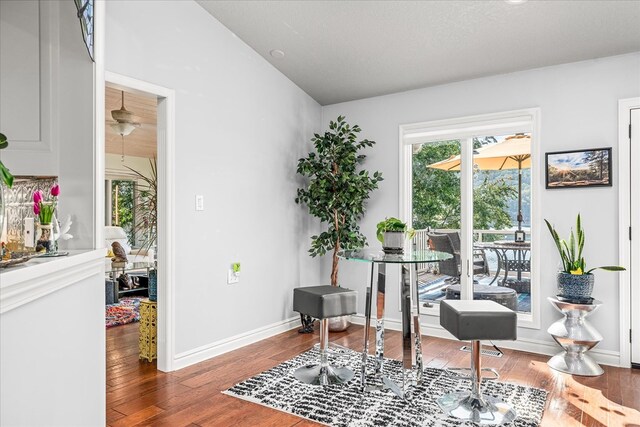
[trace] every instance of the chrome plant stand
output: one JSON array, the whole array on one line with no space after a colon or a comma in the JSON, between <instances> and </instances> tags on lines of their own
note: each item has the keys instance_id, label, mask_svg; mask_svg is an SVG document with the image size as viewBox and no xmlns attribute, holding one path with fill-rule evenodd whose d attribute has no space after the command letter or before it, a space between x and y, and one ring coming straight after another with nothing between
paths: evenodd
<instances>
[{"instance_id":1,"label":"chrome plant stand","mask_svg":"<svg viewBox=\"0 0 640 427\"><path fill-rule=\"evenodd\" d=\"M559 320L551 325L547 331L564 350L554 356L547 362L550 367L556 370L574 375L585 376L598 376L603 374L603 369L586 353L603 339L602 335L585 319L602 305L601 301L595 300L590 304L578 304L561 301L554 297L547 298L555 308L564 315L564 319Z\"/></svg>"}]
</instances>

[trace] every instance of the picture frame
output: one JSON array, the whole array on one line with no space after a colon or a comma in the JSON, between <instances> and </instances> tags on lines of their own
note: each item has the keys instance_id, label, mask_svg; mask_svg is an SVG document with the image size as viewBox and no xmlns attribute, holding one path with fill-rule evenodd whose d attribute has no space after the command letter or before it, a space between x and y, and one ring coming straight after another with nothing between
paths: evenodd
<instances>
[{"instance_id":1,"label":"picture frame","mask_svg":"<svg viewBox=\"0 0 640 427\"><path fill-rule=\"evenodd\" d=\"M571 188L578 188L600 186L612 186L612 147L600 148L553 152L545 153L546 189Z\"/></svg>"}]
</instances>

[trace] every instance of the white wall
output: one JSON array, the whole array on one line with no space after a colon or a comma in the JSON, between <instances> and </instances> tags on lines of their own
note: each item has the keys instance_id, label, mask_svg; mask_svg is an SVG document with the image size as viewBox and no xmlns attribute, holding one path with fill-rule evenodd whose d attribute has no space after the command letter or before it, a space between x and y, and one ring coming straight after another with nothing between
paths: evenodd
<instances>
[{"instance_id":1,"label":"white wall","mask_svg":"<svg viewBox=\"0 0 640 427\"><path fill-rule=\"evenodd\" d=\"M101 275L93 275L65 288L1 315L0 324L0 424L9 427L57 426L66 427L74 426L83 427L104 425L105 415L105 380L104 283Z\"/></svg>"},{"instance_id":2,"label":"white wall","mask_svg":"<svg viewBox=\"0 0 640 427\"><path fill-rule=\"evenodd\" d=\"M403 124L536 107L541 107L541 152L613 146L613 187L582 189L544 190L544 173L540 173L538 182L531 184L539 187L542 218L547 218L567 235L577 213L581 212L586 234L585 258L590 265L616 264L618 257L617 108L618 99L640 95L640 54L630 54L467 81L323 107L323 127L339 115L346 115L347 121L362 126L362 136L377 141L376 147L368 152L367 169L382 171L385 179L380 186L381 190L373 195L361 228L367 235L371 246L377 245L375 238L375 224L382 218L399 213L399 152L398 127ZM619 350L618 293L618 277L616 273L597 271L594 297L603 301L605 305L590 318L606 339L597 348L615 352ZM551 239L544 228L541 233L541 322L541 330L519 329L519 338L552 342L545 329L559 316L546 301L547 297L555 294L555 276L559 259ZM340 283L364 293L367 271L366 266L342 261ZM387 305L389 317L399 319L397 294L392 293ZM543 172L544 160L543 154L536 165ZM360 298L360 311L364 312L364 298ZM429 318L426 322L433 324L437 319Z\"/></svg>"},{"instance_id":3,"label":"white wall","mask_svg":"<svg viewBox=\"0 0 640 427\"><path fill-rule=\"evenodd\" d=\"M126 156L124 162L121 161L121 155L107 153L105 157L105 166L107 178L111 177L115 178L119 176L128 177L132 176L133 173L128 167L137 171L146 176L151 176L151 169L149 159L144 157Z\"/></svg>"},{"instance_id":4,"label":"white wall","mask_svg":"<svg viewBox=\"0 0 640 427\"><path fill-rule=\"evenodd\" d=\"M209 346L226 338L292 317L292 290L296 285L318 283L320 263L307 257L308 237L311 232L308 216L293 201L298 183L295 171L297 159L308 152L310 136L320 128L321 107L193 1L165 2L106 2L106 70L176 90L176 251L175 330L177 354ZM231 262L242 262L241 282L231 286L225 282ZM195 194L204 194L205 212L195 212Z\"/></svg>"}]
</instances>

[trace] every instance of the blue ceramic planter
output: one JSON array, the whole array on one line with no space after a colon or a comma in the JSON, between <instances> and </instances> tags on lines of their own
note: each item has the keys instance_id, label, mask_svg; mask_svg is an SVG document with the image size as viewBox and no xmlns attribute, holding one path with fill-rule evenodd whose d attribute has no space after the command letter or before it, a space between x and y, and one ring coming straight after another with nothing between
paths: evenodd
<instances>
[{"instance_id":1,"label":"blue ceramic planter","mask_svg":"<svg viewBox=\"0 0 640 427\"><path fill-rule=\"evenodd\" d=\"M594 277L591 273L579 275L575 275L563 272L559 272L557 276L558 290L558 295L570 299L586 299L590 298L593 290L594 282Z\"/></svg>"}]
</instances>

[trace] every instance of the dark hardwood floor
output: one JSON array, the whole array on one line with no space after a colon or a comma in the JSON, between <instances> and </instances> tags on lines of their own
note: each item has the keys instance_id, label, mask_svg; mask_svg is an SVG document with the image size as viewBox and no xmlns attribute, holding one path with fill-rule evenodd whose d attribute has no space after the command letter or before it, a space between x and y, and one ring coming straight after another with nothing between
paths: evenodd
<instances>
[{"instance_id":1,"label":"dark hardwood floor","mask_svg":"<svg viewBox=\"0 0 640 427\"><path fill-rule=\"evenodd\" d=\"M138 360L138 323L107 329L107 369L106 373L107 411L107 424L114 427L127 426L250 426L299 427L320 425L300 418L222 394L221 392L238 382L276 365L306 350L318 340L317 334L299 334L295 331L290 331L172 373L157 372L155 364ZM605 374L596 378L574 377L553 371L545 365L548 357L529 353L506 350L503 358L483 357L484 366L497 368L501 376L500 380L543 388L550 392L543 419L542 426L640 426L640 371L604 366ZM432 367L468 366L470 354L459 351L459 342L425 336L423 347L425 364ZM362 348L363 332L361 326L351 326L347 332L332 334L331 341L356 349ZM385 355L392 358L400 358L401 342L399 332L388 332L386 336L387 346Z\"/></svg>"}]
</instances>

